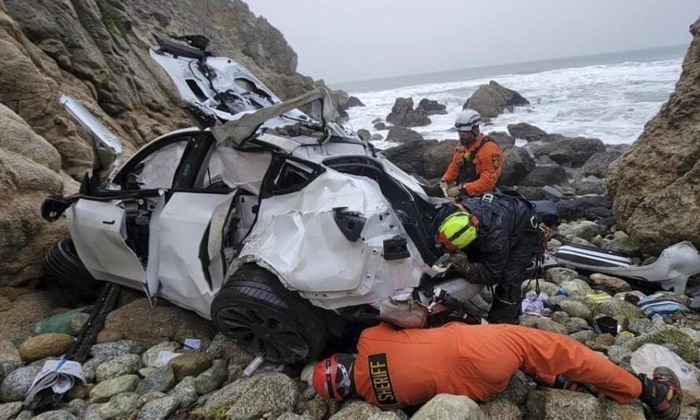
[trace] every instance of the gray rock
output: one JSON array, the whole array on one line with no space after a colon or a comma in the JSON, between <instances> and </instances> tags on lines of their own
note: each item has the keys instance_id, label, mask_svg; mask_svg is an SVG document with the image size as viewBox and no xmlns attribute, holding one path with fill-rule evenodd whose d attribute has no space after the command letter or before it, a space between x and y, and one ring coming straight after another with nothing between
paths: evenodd
<instances>
[{"instance_id":1,"label":"gray rock","mask_svg":"<svg viewBox=\"0 0 700 420\"><path fill-rule=\"evenodd\" d=\"M22 367L8 374L0 387L0 399L5 402L23 401L27 392L33 383L34 379L41 369L40 365L36 365L32 366Z\"/></svg>"},{"instance_id":2,"label":"gray rock","mask_svg":"<svg viewBox=\"0 0 700 420\"><path fill-rule=\"evenodd\" d=\"M23 407L23 402L10 402L12 403L0 404L0 420L9 420L21 412Z\"/></svg>"},{"instance_id":3,"label":"gray rock","mask_svg":"<svg viewBox=\"0 0 700 420\"><path fill-rule=\"evenodd\" d=\"M174 389L173 389L167 394L179 401L181 407L187 407L193 404L197 401L198 397L195 387L195 377L185 377L181 382L176 385Z\"/></svg>"},{"instance_id":4,"label":"gray rock","mask_svg":"<svg viewBox=\"0 0 700 420\"><path fill-rule=\"evenodd\" d=\"M604 196L598 195L585 195L587 196L578 197L571 199L563 199L557 202L557 209L561 220L577 221L583 218L593 220L605 219L613 216L610 202ZM602 235L605 233L596 233ZM594 234L591 239L596 236Z\"/></svg>"},{"instance_id":5,"label":"gray rock","mask_svg":"<svg viewBox=\"0 0 700 420\"><path fill-rule=\"evenodd\" d=\"M314 418L309 416L296 414L294 413L289 412L283 414L276 419L279 420L315 420Z\"/></svg>"},{"instance_id":6,"label":"gray rock","mask_svg":"<svg viewBox=\"0 0 700 420\"><path fill-rule=\"evenodd\" d=\"M486 420L486 416L478 405L468 397L444 394L438 394L419 409L412 418L412 420L431 420L435 419L448 420Z\"/></svg>"},{"instance_id":7,"label":"gray rock","mask_svg":"<svg viewBox=\"0 0 700 420\"><path fill-rule=\"evenodd\" d=\"M385 141L400 143L412 143L422 141L424 140L423 136L417 132L408 128L397 126L390 127Z\"/></svg>"},{"instance_id":8,"label":"gray rock","mask_svg":"<svg viewBox=\"0 0 700 420\"><path fill-rule=\"evenodd\" d=\"M590 242L594 238L599 235L604 235L606 231L605 227L591 221L585 220L579 220L581 221L560 224L557 229L558 233L567 238L570 237L578 237Z\"/></svg>"},{"instance_id":9,"label":"gray rock","mask_svg":"<svg viewBox=\"0 0 700 420\"><path fill-rule=\"evenodd\" d=\"M113 396L123 393L129 393L134 392L139 384L139 377L136 375L127 375L116 378L107 380L96 385L90 392L91 401L98 403L108 401Z\"/></svg>"},{"instance_id":10,"label":"gray rock","mask_svg":"<svg viewBox=\"0 0 700 420\"><path fill-rule=\"evenodd\" d=\"M603 239L602 244L603 248L612 250L624 253L630 256L640 256L641 252L640 247L635 243L632 240L625 232L619 230L615 232L614 231L612 239Z\"/></svg>"},{"instance_id":11,"label":"gray rock","mask_svg":"<svg viewBox=\"0 0 700 420\"><path fill-rule=\"evenodd\" d=\"M519 406L509 401L501 400L492 400L481 406L484 413L489 420L522 420L522 413Z\"/></svg>"},{"instance_id":12,"label":"gray rock","mask_svg":"<svg viewBox=\"0 0 700 420\"><path fill-rule=\"evenodd\" d=\"M610 289L613 293L626 292L632 290L629 284L625 281L619 278L599 273L594 273L589 276L589 278L592 284L603 286L608 289Z\"/></svg>"},{"instance_id":13,"label":"gray rock","mask_svg":"<svg viewBox=\"0 0 700 420\"><path fill-rule=\"evenodd\" d=\"M422 113L428 116L435 115L445 115L448 113L445 105L441 104L434 100L430 100L426 98L422 98L416 108L417 111Z\"/></svg>"},{"instance_id":14,"label":"gray rock","mask_svg":"<svg viewBox=\"0 0 700 420\"><path fill-rule=\"evenodd\" d=\"M161 392L154 391L148 393L141 396L137 402L137 407L140 408L144 406L146 404L152 401L162 398L167 397L167 395Z\"/></svg>"},{"instance_id":15,"label":"gray rock","mask_svg":"<svg viewBox=\"0 0 700 420\"><path fill-rule=\"evenodd\" d=\"M370 139L371 138L371 134L369 130L365 129L359 129L357 132L358 137L362 140L366 141Z\"/></svg>"},{"instance_id":16,"label":"gray rock","mask_svg":"<svg viewBox=\"0 0 700 420\"><path fill-rule=\"evenodd\" d=\"M415 127L429 125L431 122L430 118L424 113L422 109L414 109L414 104L412 98L397 98L392 108L391 113L387 116L386 121L395 125L395 126L408 127Z\"/></svg>"},{"instance_id":17,"label":"gray rock","mask_svg":"<svg viewBox=\"0 0 700 420\"><path fill-rule=\"evenodd\" d=\"M16 420L30 420L34 418L34 414L32 411L28 410L23 410L13 419ZM84 419L87 420L91 420L89 419Z\"/></svg>"},{"instance_id":18,"label":"gray rock","mask_svg":"<svg viewBox=\"0 0 700 420\"><path fill-rule=\"evenodd\" d=\"M519 147L512 147L505 150L504 151L502 172L498 180L498 184L507 186L522 185L522 181L536 166L535 162L526 149Z\"/></svg>"},{"instance_id":19,"label":"gray rock","mask_svg":"<svg viewBox=\"0 0 700 420\"><path fill-rule=\"evenodd\" d=\"M602 179L606 177L610 164L620 156L621 152L613 150L608 150L595 153L589 158L583 166L583 171L586 176L592 175Z\"/></svg>"},{"instance_id":20,"label":"gray rock","mask_svg":"<svg viewBox=\"0 0 700 420\"><path fill-rule=\"evenodd\" d=\"M641 402L637 400L628 404L620 404L608 398L602 398L600 399L605 415L605 419L610 420L645 420L644 409Z\"/></svg>"},{"instance_id":21,"label":"gray rock","mask_svg":"<svg viewBox=\"0 0 700 420\"><path fill-rule=\"evenodd\" d=\"M559 305L562 309L564 311L572 317L576 318L591 319L592 317L592 313L590 309L584 304L578 301L570 300L566 300L559 303Z\"/></svg>"},{"instance_id":22,"label":"gray rock","mask_svg":"<svg viewBox=\"0 0 700 420\"><path fill-rule=\"evenodd\" d=\"M613 316L623 315L631 320L635 318L642 318L643 316L640 309L633 304L619 299L610 299L600 303L599 308L599 312L606 315Z\"/></svg>"},{"instance_id":23,"label":"gray rock","mask_svg":"<svg viewBox=\"0 0 700 420\"><path fill-rule=\"evenodd\" d=\"M166 393L175 386L176 382L175 375L170 365L156 369L143 379L136 390L137 394L144 395L153 391Z\"/></svg>"},{"instance_id":24,"label":"gray rock","mask_svg":"<svg viewBox=\"0 0 700 420\"><path fill-rule=\"evenodd\" d=\"M295 382L286 375L279 373L265 373L237 381L215 392L209 399L204 407L207 413L211 413L225 407L230 407L231 420L239 420L248 418L262 412L270 412L274 415L279 415L293 410L299 396L299 390Z\"/></svg>"},{"instance_id":25,"label":"gray rock","mask_svg":"<svg viewBox=\"0 0 700 420\"><path fill-rule=\"evenodd\" d=\"M550 317L552 321L562 325L566 325L564 324L569 321L570 317L569 316L566 312L560 311L556 311L552 313L551 317ZM549 302L553 304L559 304L561 300L552 301L550 298Z\"/></svg>"},{"instance_id":26,"label":"gray rock","mask_svg":"<svg viewBox=\"0 0 700 420\"><path fill-rule=\"evenodd\" d=\"M9 373L19 368L23 363L16 351L13 353L0 353L0 384Z\"/></svg>"},{"instance_id":27,"label":"gray rock","mask_svg":"<svg viewBox=\"0 0 700 420\"><path fill-rule=\"evenodd\" d=\"M545 164L543 165L536 165L525 177L520 180L519 185L527 186L540 187L551 185L559 185L568 183L567 173L563 167L557 164Z\"/></svg>"},{"instance_id":28,"label":"gray rock","mask_svg":"<svg viewBox=\"0 0 700 420\"><path fill-rule=\"evenodd\" d=\"M607 353L608 358L614 363L623 366L629 366L630 361L632 353L626 346L613 345L608 348Z\"/></svg>"},{"instance_id":29,"label":"gray rock","mask_svg":"<svg viewBox=\"0 0 700 420\"><path fill-rule=\"evenodd\" d=\"M557 323L547 318L539 318L536 322L537 329L547 331L558 333L563 335L567 335L567 330L564 326Z\"/></svg>"},{"instance_id":30,"label":"gray rock","mask_svg":"<svg viewBox=\"0 0 700 420\"><path fill-rule=\"evenodd\" d=\"M167 351L174 352L180 348L180 344L172 341L167 341L158 344L152 347L145 351L142 355L142 362L145 367L156 367L156 362L158 355L161 351ZM223 349L220 351L223 352Z\"/></svg>"},{"instance_id":31,"label":"gray rock","mask_svg":"<svg viewBox=\"0 0 700 420\"><path fill-rule=\"evenodd\" d=\"M102 420L101 409L103 404L93 404L88 406L86 411L85 412L83 417L82 420Z\"/></svg>"},{"instance_id":32,"label":"gray rock","mask_svg":"<svg viewBox=\"0 0 700 420\"><path fill-rule=\"evenodd\" d=\"M605 188L604 181L599 178L593 176L589 176L575 183L575 188L577 195L584 195L591 194L600 195L604 194Z\"/></svg>"},{"instance_id":33,"label":"gray rock","mask_svg":"<svg viewBox=\"0 0 700 420\"><path fill-rule=\"evenodd\" d=\"M517 106L528 105L530 102L517 92L502 86L495 81L491 80L488 85L481 85L464 104L463 109L469 108L478 111L483 119L487 121L497 116L506 110L511 111Z\"/></svg>"},{"instance_id":34,"label":"gray rock","mask_svg":"<svg viewBox=\"0 0 700 420\"><path fill-rule=\"evenodd\" d=\"M136 410L139 397L138 393L129 392L116 395L111 398L108 403L100 405L100 414L103 419L120 419L128 417L132 410Z\"/></svg>"},{"instance_id":35,"label":"gray rock","mask_svg":"<svg viewBox=\"0 0 700 420\"><path fill-rule=\"evenodd\" d=\"M226 360L214 360L211 368L196 377L195 382L195 387L197 394L201 395L209 393L219 387L226 379L228 375Z\"/></svg>"},{"instance_id":36,"label":"gray rock","mask_svg":"<svg viewBox=\"0 0 700 420\"><path fill-rule=\"evenodd\" d=\"M88 407L87 401L80 399L75 399L68 402L63 408L68 411L76 417L79 418L85 417L84 416L87 411Z\"/></svg>"},{"instance_id":37,"label":"gray rock","mask_svg":"<svg viewBox=\"0 0 700 420\"><path fill-rule=\"evenodd\" d=\"M536 388L535 383L525 374L521 371L516 371L516 373L512 376L506 389L497 396L496 396L494 400L500 400L507 401L518 406L522 405L525 401L530 391Z\"/></svg>"},{"instance_id":38,"label":"gray rock","mask_svg":"<svg viewBox=\"0 0 700 420\"><path fill-rule=\"evenodd\" d=\"M378 122L374 124L375 131L376 130L382 131L387 129L388 128L386 124L383 122Z\"/></svg>"},{"instance_id":39,"label":"gray rock","mask_svg":"<svg viewBox=\"0 0 700 420\"><path fill-rule=\"evenodd\" d=\"M558 291L560 287L554 283L546 282L540 279L539 284L541 292L547 294L548 296L552 296ZM522 283L522 288L523 294L530 290L536 290L536 282L534 281L527 280Z\"/></svg>"},{"instance_id":40,"label":"gray rock","mask_svg":"<svg viewBox=\"0 0 700 420\"><path fill-rule=\"evenodd\" d=\"M489 137L496 141L499 146L504 150L512 146L515 146L515 139L506 132L496 131L492 131L487 133L488 137Z\"/></svg>"},{"instance_id":41,"label":"gray rock","mask_svg":"<svg viewBox=\"0 0 700 420\"><path fill-rule=\"evenodd\" d=\"M600 420L602 413L602 408L599 401L593 395L566 391L550 389L544 390L537 390L530 393L527 403L528 418L542 420L567 420L571 419L586 420Z\"/></svg>"},{"instance_id":42,"label":"gray rock","mask_svg":"<svg viewBox=\"0 0 700 420\"><path fill-rule=\"evenodd\" d=\"M590 285L586 282L579 279L574 279L576 280L566 281L561 284L561 287L567 291L569 297L579 295L577 296L582 297L592 292Z\"/></svg>"},{"instance_id":43,"label":"gray rock","mask_svg":"<svg viewBox=\"0 0 700 420\"><path fill-rule=\"evenodd\" d=\"M212 363L211 354L204 352L190 352L176 357L168 363L172 368L176 378L178 381L188 376L196 376L202 373L211 367Z\"/></svg>"},{"instance_id":44,"label":"gray rock","mask_svg":"<svg viewBox=\"0 0 700 420\"><path fill-rule=\"evenodd\" d=\"M518 139L522 139L531 142L541 141L547 137L547 133L543 130L537 127L527 123L523 122L515 124L508 124L507 127L509 133L514 137Z\"/></svg>"},{"instance_id":45,"label":"gray rock","mask_svg":"<svg viewBox=\"0 0 700 420\"><path fill-rule=\"evenodd\" d=\"M652 327L652 322L647 318L640 318L638 319L629 319L628 330L636 335L645 334L651 331Z\"/></svg>"},{"instance_id":46,"label":"gray rock","mask_svg":"<svg viewBox=\"0 0 700 420\"><path fill-rule=\"evenodd\" d=\"M569 334L572 334L589 329L590 328L586 320L581 318L574 317L569 319L563 324Z\"/></svg>"},{"instance_id":47,"label":"gray rock","mask_svg":"<svg viewBox=\"0 0 700 420\"><path fill-rule=\"evenodd\" d=\"M381 134L375 133L376 134L372 134L370 138L371 141L379 141L384 140L384 138Z\"/></svg>"},{"instance_id":48,"label":"gray rock","mask_svg":"<svg viewBox=\"0 0 700 420\"><path fill-rule=\"evenodd\" d=\"M215 336L206 351L211 355L212 359L223 359L225 356L226 347L229 340L224 334L219 332Z\"/></svg>"},{"instance_id":49,"label":"gray rock","mask_svg":"<svg viewBox=\"0 0 700 420\"><path fill-rule=\"evenodd\" d=\"M107 361L107 359L101 358L93 358L85 362L82 367L84 376L87 383L91 383L95 381L97 367Z\"/></svg>"},{"instance_id":50,"label":"gray rock","mask_svg":"<svg viewBox=\"0 0 700 420\"><path fill-rule=\"evenodd\" d=\"M120 341L98 344L93 345L90 349L90 355L95 358L99 358L107 360L128 354L141 354L142 350L138 344L133 341L127 340L120 340Z\"/></svg>"},{"instance_id":51,"label":"gray rock","mask_svg":"<svg viewBox=\"0 0 700 420\"><path fill-rule=\"evenodd\" d=\"M698 349L692 338L682 332L673 326L662 324L664 325L654 326L649 333L634 338L625 344L625 347L633 351L645 344L651 343L665 346L675 352L688 363L693 363L698 360Z\"/></svg>"},{"instance_id":52,"label":"gray rock","mask_svg":"<svg viewBox=\"0 0 700 420\"><path fill-rule=\"evenodd\" d=\"M338 412L332 416L331 416L329 420L344 420L367 419L375 414L381 413L380 409L363 401L351 400L343 404Z\"/></svg>"},{"instance_id":53,"label":"gray rock","mask_svg":"<svg viewBox=\"0 0 700 420\"><path fill-rule=\"evenodd\" d=\"M69 412L64 410L57 410L45 412L39 415L34 417L34 420L74 420L77 418Z\"/></svg>"},{"instance_id":54,"label":"gray rock","mask_svg":"<svg viewBox=\"0 0 700 420\"><path fill-rule=\"evenodd\" d=\"M533 148L535 156L546 155L559 164L569 166L579 167L583 166L590 157L598 152L605 152L605 146L600 139L578 137L573 138L564 138L545 144L539 145Z\"/></svg>"},{"instance_id":55,"label":"gray rock","mask_svg":"<svg viewBox=\"0 0 700 420\"><path fill-rule=\"evenodd\" d=\"M583 330L569 335L571 336L571 337L581 343L585 343L594 339L595 337L595 333L591 330Z\"/></svg>"},{"instance_id":56,"label":"gray rock","mask_svg":"<svg viewBox=\"0 0 700 420\"><path fill-rule=\"evenodd\" d=\"M349 96L348 101L347 99L346 106L347 108L356 107L364 107L365 105L360 99L354 96Z\"/></svg>"},{"instance_id":57,"label":"gray rock","mask_svg":"<svg viewBox=\"0 0 700 420\"><path fill-rule=\"evenodd\" d=\"M408 418L403 412L399 411L384 411L377 413L373 413L367 420L407 420Z\"/></svg>"},{"instance_id":58,"label":"gray rock","mask_svg":"<svg viewBox=\"0 0 700 420\"><path fill-rule=\"evenodd\" d=\"M556 284L561 285L565 281L569 281L574 280L578 278L578 272L574 270L568 268L558 267L550 268L545 271L545 280Z\"/></svg>"},{"instance_id":59,"label":"gray rock","mask_svg":"<svg viewBox=\"0 0 700 420\"><path fill-rule=\"evenodd\" d=\"M98 383L105 380L112 379L121 376L138 372L141 365L141 359L139 355L135 354L125 354L127 355L120 356L99 365L95 371L95 377Z\"/></svg>"},{"instance_id":60,"label":"gray rock","mask_svg":"<svg viewBox=\"0 0 700 420\"><path fill-rule=\"evenodd\" d=\"M176 398L168 396L148 402L142 407L137 416L137 420L163 420L169 417L178 407L180 403Z\"/></svg>"}]
</instances>

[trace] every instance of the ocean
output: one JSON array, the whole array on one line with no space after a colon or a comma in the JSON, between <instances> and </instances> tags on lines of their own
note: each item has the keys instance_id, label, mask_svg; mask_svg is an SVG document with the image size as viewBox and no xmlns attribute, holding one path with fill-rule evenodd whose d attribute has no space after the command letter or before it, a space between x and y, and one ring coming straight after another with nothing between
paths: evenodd
<instances>
[{"instance_id":1,"label":"ocean","mask_svg":"<svg viewBox=\"0 0 700 420\"><path fill-rule=\"evenodd\" d=\"M466 100L479 86L493 80L522 94L531 104L500 115L484 128L484 132L505 131L508 124L522 122L530 123L550 133L599 138L609 144L632 143L641 133L646 122L655 115L672 92L681 72L681 66L687 47L679 46L634 51L494 66L355 82L332 84L333 88L340 88L359 98L366 106L349 108L350 124L354 130L365 128L386 137L387 131L375 131L371 121L377 118L386 119L397 97L412 97L416 106L422 98L434 99L447 107L448 114L431 116L432 123L428 126L412 128L428 139L457 139L452 129L454 119ZM375 145L384 149L394 144L378 140Z\"/></svg>"}]
</instances>

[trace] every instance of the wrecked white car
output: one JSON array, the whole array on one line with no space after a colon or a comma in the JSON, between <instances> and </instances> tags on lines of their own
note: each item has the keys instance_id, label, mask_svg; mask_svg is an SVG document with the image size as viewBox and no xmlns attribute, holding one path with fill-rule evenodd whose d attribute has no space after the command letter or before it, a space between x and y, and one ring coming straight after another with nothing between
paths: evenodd
<instances>
[{"instance_id":1,"label":"wrecked white car","mask_svg":"<svg viewBox=\"0 0 700 420\"><path fill-rule=\"evenodd\" d=\"M97 187L86 178L79 194L70 197L52 196L44 204L42 212L47 220L55 220L65 211L72 241L59 242L46 259L53 276L71 282L92 278L142 290L153 300L162 298L214 321L218 329L252 351L274 360L292 362L314 359L322 351L330 334L340 334L346 321L376 317L380 303L390 296L413 296L429 268L439 256L427 228L436 210L435 200L426 196L418 183L362 141L333 122L333 108L323 88L284 103L243 67L228 58L210 57L196 37L187 45L164 41L150 53L173 80L198 128L178 130L153 140L120 166L121 143L77 102L66 95L61 99L67 110L95 137L102 165L114 166L107 181ZM440 285L454 297L464 300L480 290L462 279L442 277ZM301 107L311 108L310 116L300 111Z\"/></svg>"}]
</instances>

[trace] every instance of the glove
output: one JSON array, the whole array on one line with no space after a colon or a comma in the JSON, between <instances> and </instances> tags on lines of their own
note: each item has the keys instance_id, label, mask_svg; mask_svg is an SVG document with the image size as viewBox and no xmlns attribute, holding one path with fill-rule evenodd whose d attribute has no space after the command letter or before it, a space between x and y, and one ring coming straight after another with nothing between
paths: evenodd
<instances>
[{"instance_id":1,"label":"glove","mask_svg":"<svg viewBox=\"0 0 700 420\"><path fill-rule=\"evenodd\" d=\"M468 260L468 258L466 254L462 252L456 252L451 254L448 260L449 267L459 273L465 276L471 271L472 267Z\"/></svg>"},{"instance_id":2,"label":"glove","mask_svg":"<svg viewBox=\"0 0 700 420\"><path fill-rule=\"evenodd\" d=\"M448 189L447 192L448 197L452 198L457 197L462 193L461 189L458 187L452 187Z\"/></svg>"}]
</instances>

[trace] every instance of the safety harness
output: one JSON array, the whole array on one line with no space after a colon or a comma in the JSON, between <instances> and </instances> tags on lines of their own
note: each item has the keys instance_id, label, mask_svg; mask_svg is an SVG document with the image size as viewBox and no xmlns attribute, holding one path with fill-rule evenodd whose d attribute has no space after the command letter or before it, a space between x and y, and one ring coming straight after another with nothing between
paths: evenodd
<instances>
[{"instance_id":1,"label":"safety harness","mask_svg":"<svg viewBox=\"0 0 700 420\"><path fill-rule=\"evenodd\" d=\"M474 161L481 148L487 143L491 142L498 144L495 140L488 136L484 136L481 141L481 144L473 150L463 154L463 158L459 164L458 185L462 185L465 183L475 181L478 177Z\"/></svg>"}]
</instances>

